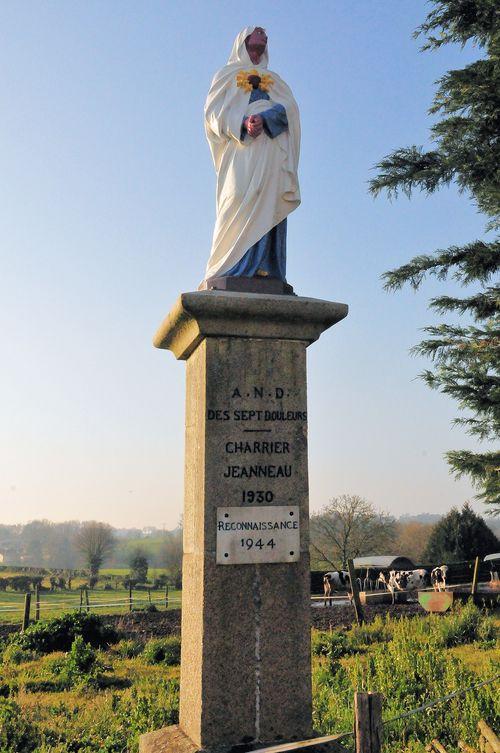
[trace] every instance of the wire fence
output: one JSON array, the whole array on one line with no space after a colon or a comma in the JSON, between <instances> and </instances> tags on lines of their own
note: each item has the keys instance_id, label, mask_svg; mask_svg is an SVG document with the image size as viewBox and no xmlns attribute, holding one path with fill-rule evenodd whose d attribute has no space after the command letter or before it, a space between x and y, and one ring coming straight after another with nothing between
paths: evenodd
<instances>
[{"instance_id":1,"label":"wire fence","mask_svg":"<svg viewBox=\"0 0 500 753\"><path fill-rule=\"evenodd\" d=\"M383 722L383 725L386 726L419 713L448 701L455 697L464 695L471 691L496 682L500 679L500 673L490 678L481 682L472 685L466 688L454 691L439 698L425 703L420 706L410 710Z\"/></svg>"},{"instance_id":2,"label":"wire fence","mask_svg":"<svg viewBox=\"0 0 500 753\"><path fill-rule=\"evenodd\" d=\"M97 596L93 594L91 598L79 594L72 599L53 600L40 598L36 601L36 592L30 592L31 603L29 607L29 613L38 617L48 616L52 614L78 611L87 612L104 609L122 612L131 611L138 608L146 608L150 606L167 609L170 607L177 608L181 606L181 597L177 595L159 594L147 595L141 591L139 595L135 593L115 599L111 599L107 596ZM14 625L18 622L14 617L19 614L19 622L24 622L23 617L26 613L26 594L20 594L20 600L0 603L0 625L3 617L5 625Z\"/></svg>"},{"instance_id":3,"label":"wire fence","mask_svg":"<svg viewBox=\"0 0 500 753\"><path fill-rule=\"evenodd\" d=\"M285 753L299 749L330 743L338 743L349 738L355 738L357 733L353 730L340 733L318 737L314 737L306 740L280 744L254 750L253 753ZM500 680L500 673L484 681L472 685L466 688L456 690L439 698L433 700L390 719L386 720L381 719L380 724L382 728L419 713L446 702L457 696L462 696L469 692L476 690L484 686L491 684ZM378 739L375 749L379 750L380 737ZM378 736L378 732L374 728L373 732ZM341 750L343 746L339 746ZM358 744L356 748L358 751Z\"/></svg>"}]
</instances>

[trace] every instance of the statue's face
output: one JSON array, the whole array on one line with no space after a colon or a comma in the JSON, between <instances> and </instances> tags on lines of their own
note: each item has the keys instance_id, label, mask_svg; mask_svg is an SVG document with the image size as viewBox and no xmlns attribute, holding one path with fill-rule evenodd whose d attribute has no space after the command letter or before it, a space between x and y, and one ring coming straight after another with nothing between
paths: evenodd
<instances>
[{"instance_id":1,"label":"statue's face","mask_svg":"<svg viewBox=\"0 0 500 753\"><path fill-rule=\"evenodd\" d=\"M252 62L258 63L264 52L267 44L267 36L265 30L261 27L256 27L250 36L248 36L245 41L246 47Z\"/></svg>"}]
</instances>

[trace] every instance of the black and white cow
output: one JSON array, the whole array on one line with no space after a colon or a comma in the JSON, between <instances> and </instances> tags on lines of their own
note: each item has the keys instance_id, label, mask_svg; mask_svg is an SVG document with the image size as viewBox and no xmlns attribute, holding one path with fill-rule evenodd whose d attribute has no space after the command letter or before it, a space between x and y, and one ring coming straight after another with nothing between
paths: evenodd
<instances>
[{"instance_id":1,"label":"black and white cow","mask_svg":"<svg viewBox=\"0 0 500 753\"><path fill-rule=\"evenodd\" d=\"M425 587L428 582L428 572L422 568L404 571L390 571L388 576L381 571L379 574L376 582L377 588L384 590L388 590L388 584L392 575L392 586L397 582L400 586L403 581L406 583L405 588L407 590L417 590ZM403 590L399 588L396 590Z\"/></svg>"},{"instance_id":2,"label":"black and white cow","mask_svg":"<svg viewBox=\"0 0 500 753\"><path fill-rule=\"evenodd\" d=\"M424 568L420 568L409 571L405 571L407 578L407 590L417 590L425 588L428 583L428 572Z\"/></svg>"},{"instance_id":3,"label":"black and white cow","mask_svg":"<svg viewBox=\"0 0 500 753\"><path fill-rule=\"evenodd\" d=\"M375 589L376 583L377 582L376 569L368 567L366 571L366 576L363 582L363 587L365 591L371 591Z\"/></svg>"},{"instance_id":4,"label":"black and white cow","mask_svg":"<svg viewBox=\"0 0 500 753\"><path fill-rule=\"evenodd\" d=\"M340 571L330 571L324 574L323 578L324 594L324 606L326 606L328 601L331 606L333 600L331 597L333 591L347 591L350 587L350 579L348 571L338 570Z\"/></svg>"},{"instance_id":5,"label":"black and white cow","mask_svg":"<svg viewBox=\"0 0 500 753\"><path fill-rule=\"evenodd\" d=\"M387 578L383 571L380 571L377 577L376 584L377 591L378 590L387 590L388 576Z\"/></svg>"},{"instance_id":6,"label":"black and white cow","mask_svg":"<svg viewBox=\"0 0 500 753\"><path fill-rule=\"evenodd\" d=\"M431 583L434 591L446 591L446 582L448 571L449 569L447 565L442 565L434 568L431 572Z\"/></svg>"},{"instance_id":7,"label":"black and white cow","mask_svg":"<svg viewBox=\"0 0 500 753\"><path fill-rule=\"evenodd\" d=\"M402 591L406 590L407 584L407 578L406 574L402 571L398 571L392 570L389 574L389 578L387 582L387 588L391 594L392 598L392 604L396 603L395 602L395 591Z\"/></svg>"}]
</instances>

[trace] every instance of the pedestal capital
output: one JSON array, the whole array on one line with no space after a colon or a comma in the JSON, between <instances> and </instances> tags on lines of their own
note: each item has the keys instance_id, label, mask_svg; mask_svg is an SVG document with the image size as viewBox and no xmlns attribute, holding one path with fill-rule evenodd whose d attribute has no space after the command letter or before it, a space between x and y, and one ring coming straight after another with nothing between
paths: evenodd
<instances>
[{"instance_id":1,"label":"pedestal capital","mask_svg":"<svg viewBox=\"0 0 500 753\"><path fill-rule=\"evenodd\" d=\"M186 360L205 337L229 337L296 340L304 341L309 344L317 340L324 331L346 317L349 308L346 304L299 296L270 295L258 293L240 293L210 290L182 293L172 309L157 331L153 341L155 347L171 350L177 359Z\"/></svg>"}]
</instances>

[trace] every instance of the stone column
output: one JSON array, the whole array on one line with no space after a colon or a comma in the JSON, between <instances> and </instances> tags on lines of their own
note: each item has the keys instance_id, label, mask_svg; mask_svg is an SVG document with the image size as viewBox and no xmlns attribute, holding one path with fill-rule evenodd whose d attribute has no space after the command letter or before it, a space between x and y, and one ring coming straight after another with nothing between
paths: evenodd
<instances>
[{"instance_id":1,"label":"stone column","mask_svg":"<svg viewBox=\"0 0 500 753\"><path fill-rule=\"evenodd\" d=\"M180 725L142 736L140 751L197 750L225 751L238 744L254 745L305 738L311 735L310 592L306 372L306 348L325 330L346 316L347 305L294 296L206 291L182 294L153 341L157 347L168 349L187 363L184 533Z\"/></svg>"}]
</instances>

